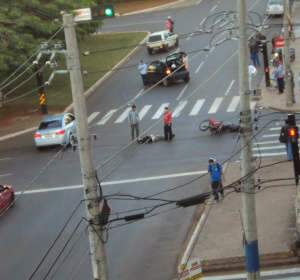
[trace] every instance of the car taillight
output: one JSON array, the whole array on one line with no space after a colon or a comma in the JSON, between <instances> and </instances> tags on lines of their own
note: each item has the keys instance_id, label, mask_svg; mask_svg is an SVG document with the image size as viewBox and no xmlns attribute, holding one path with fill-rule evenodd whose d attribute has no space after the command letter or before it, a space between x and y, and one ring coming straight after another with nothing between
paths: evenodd
<instances>
[{"instance_id":1,"label":"car taillight","mask_svg":"<svg viewBox=\"0 0 300 280\"><path fill-rule=\"evenodd\" d=\"M59 130L54 133L57 135L64 135L65 134L65 130Z\"/></svg>"},{"instance_id":2,"label":"car taillight","mask_svg":"<svg viewBox=\"0 0 300 280\"><path fill-rule=\"evenodd\" d=\"M34 138L37 139L41 138L41 134L38 132L37 132L34 134Z\"/></svg>"},{"instance_id":3,"label":"car taillight","mask_svg":"<svg viewBox=\"0 0 300 280\"><path fill-rule=\"evenodd\" d=\"M170 75L171 74L171 70L169 69L167 69L166 72L167 75Z\"/></svg>"}]
</instances>

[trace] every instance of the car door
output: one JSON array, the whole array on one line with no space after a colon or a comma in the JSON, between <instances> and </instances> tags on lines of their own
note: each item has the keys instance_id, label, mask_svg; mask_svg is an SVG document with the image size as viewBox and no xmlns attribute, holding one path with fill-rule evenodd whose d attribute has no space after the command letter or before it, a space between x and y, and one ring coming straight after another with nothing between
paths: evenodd
<instances>
[{"instance_id":1,"label":"car door","mask_svg":"<svg viewBox=\"0 0 300 280\"><path fill-rule=\"evenodd\" d=\"M2 190L1 188L0 195L0 209L2 210L6 209L9 205L10 204L11 196L10 190L9 190L5 188L3 188Z\"/></svg>"},{"instance_id":2,"label":"car door","mask_svg":"<svg viewBox=\"0 0 300 280\"><path fill-rule=\"evenodd\" d=\"M69 113L64 116L64 128L66 133L65 134L66 138L65 140L67 143L71 134L75 134L75 116Z\"/></svg>"}]
</instances>

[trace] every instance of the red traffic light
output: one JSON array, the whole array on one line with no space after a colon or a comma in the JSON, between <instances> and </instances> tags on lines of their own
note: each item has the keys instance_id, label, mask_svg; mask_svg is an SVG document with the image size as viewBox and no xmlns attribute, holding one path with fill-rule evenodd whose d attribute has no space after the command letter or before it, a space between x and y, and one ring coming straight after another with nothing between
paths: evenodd
<instances>
[{"instance_id":1,"label":"red traffic light","mask_svg":"<svg viewBox=\"0 0 300 280\"><path fill-rule=\"evenodd\" d=\"M291 137L296 137L297 135L297 129L293 127L294 128L289 128L288 131L288 136Z\"/></svg>"}]
</instances>

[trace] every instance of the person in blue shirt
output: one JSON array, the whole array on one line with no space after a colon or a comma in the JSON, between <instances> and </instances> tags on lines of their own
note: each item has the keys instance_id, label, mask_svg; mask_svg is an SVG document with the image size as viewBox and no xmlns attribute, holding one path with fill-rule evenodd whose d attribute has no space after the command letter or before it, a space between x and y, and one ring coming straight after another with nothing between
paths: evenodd
<instances>
[{"instance_id":1,"label":"person in blue shirt","mask_svg":"<svg viewBox=\"0 0 300 280\"><path fill-rule=\"evenodd\" d=\"M138 69L142 78L143 84L145 87L146 85L146 81L147 71L148 65L144 62L142 61L144 60L141 60L138 66Z\"/></svg>"},{"instance_id":2,"label":"person in blue shirt","mask_svg":"<svg viewBox=\"0 0 300 280\"><path fill-rule=\"evenodd\" d=\"M212 191L214 196L215 201L218 201L219 199L219 192L221 196L223 199L224 197L224 191L222 183L222 165L215 160L217 159L209 158L208 172L210 174Z\"/></svg>"}]
</instances>

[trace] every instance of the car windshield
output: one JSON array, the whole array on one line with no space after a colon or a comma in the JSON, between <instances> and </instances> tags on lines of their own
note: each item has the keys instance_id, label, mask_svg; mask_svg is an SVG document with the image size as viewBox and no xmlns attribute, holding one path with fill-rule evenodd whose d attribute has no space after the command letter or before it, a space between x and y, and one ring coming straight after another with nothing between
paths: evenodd
<instances>
[{"instance_id":1,"label":"car windshield","mask_svg":"<svg viewBox=\"0 0 300 280\"><path fill-rule=\"evenodd\" d=\"M149 40L147 41L152 42L161 41L162 39L161 35L151 35L153 36L149 36Z\"/></svg>"},{"instance_id":2,"label":"car windshield","mask_svg":"<svg viewBox=\"0 0 300 280\"><path fill-rule=\"evenodd\" d=\"M60 120L52 120L50 121L45 121L40 124L39 129L39 130L48 129L57 128L61 128L62 126L62 121Z\"/></svg>"},{"instance_id":3,"label":"car windshield","mask_svg":"<svg viewBox=\"0 0 300 280\"><path fill-rule=\"evenodd\" d=\"M272 5L282 5L282 3L283 5L282 0L269 0L269 3L267 4Z\"/></svg>"}]
</instances>

